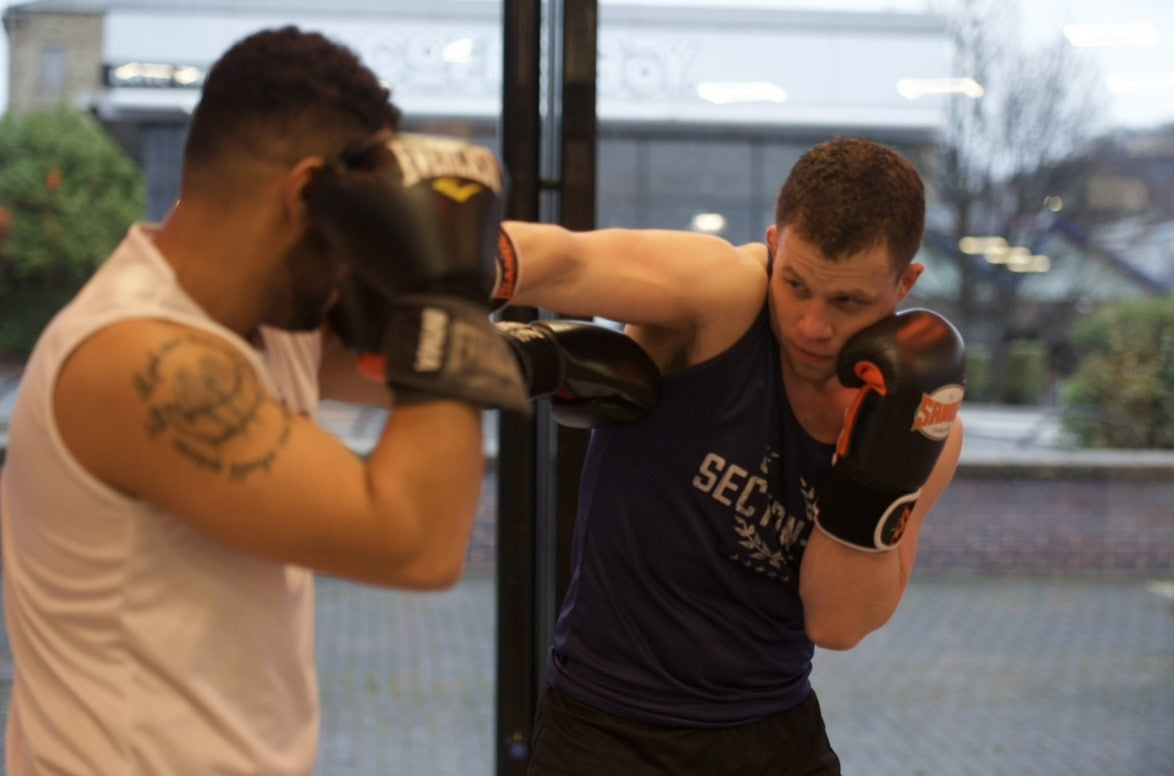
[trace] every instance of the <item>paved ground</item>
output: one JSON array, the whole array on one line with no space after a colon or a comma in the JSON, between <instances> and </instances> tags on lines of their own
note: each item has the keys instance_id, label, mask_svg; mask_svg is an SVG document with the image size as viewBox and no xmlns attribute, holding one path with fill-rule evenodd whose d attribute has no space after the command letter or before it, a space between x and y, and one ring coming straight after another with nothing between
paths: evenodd
<instances>
[{"instance_id":1,"label":"paved ground","mask_svg":"<svg viewBox=\"0 0 1174 776\"><path fill-rule=\"evenodd\" d=\"M833 740L849 775L892 776L1160 776L1174 773L1174 610L1171 580L915 579L893 622L849 653L818 652L814 677ZM477 569L450 592L421 594L378 590L329 579L320 579L318 608L323 717L320 776L493 776L493 751L495 583L492 574ZM0 654L0 697L6 710L12 667L5 648Z\"/></svg>"},{"instance_id":2,"label":"paved ground","mask_svg":"<svg viewBox=\"0 0 1174 776\"><path fill-rule=\"evenodd\" d=\"M850 776L986 776L1001 774L1055 776L1160 776L1174 773L1174 612L1170 580L917 579L892 622L849 653L818 652L814 676L832 738ZM474 574L446 594L409 594L369 590L333 580L322 581L319 604L324 715L321 775L415 774L490 776L493 772L493 637L494 583L491 575Z\"/></svg>"},{"instance_id":3,"label":"paved ground","mask_svg":"<svg viewBox=\"0 0 1174 776\"><path fill-rule=\"evenodd\" d=\"M994 774L1155 776L1174 773L1174 612L1164 586L1152 583L1060 580L979 580L957 582L916 580L893 621L850 653L820 653L814 678L825 707L831 735L849 774L984 776Z\"/></svg>"}]
</instances>

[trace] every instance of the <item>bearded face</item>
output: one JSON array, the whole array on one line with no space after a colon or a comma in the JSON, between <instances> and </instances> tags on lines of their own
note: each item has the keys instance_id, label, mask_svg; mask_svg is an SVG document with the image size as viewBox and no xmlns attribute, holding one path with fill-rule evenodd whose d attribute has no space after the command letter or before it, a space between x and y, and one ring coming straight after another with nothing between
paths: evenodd
<instances>
[{"instance_id":1,"label":"bearded face","mask_svg":"<svg viewBox=\"0 0 1174 776\"><path fill-rule=\"evenodd\" d=\"M286 252L281 264L284 272L275 291L274 303L265 323L278 328L294 331L308 331L318 329L324 322L326 311L335 298L342 271L343 263L329 251L323 238L311 228Z\"/></svg>"}]
</instances>

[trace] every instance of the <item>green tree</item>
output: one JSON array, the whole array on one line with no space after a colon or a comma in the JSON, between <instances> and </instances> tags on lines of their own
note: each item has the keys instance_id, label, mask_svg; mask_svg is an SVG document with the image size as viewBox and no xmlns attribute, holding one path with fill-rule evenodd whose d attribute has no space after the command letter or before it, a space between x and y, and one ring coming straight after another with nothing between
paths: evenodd
<instances>
[{"instance_id":1,"label":"green tree","mask_svg":"<svg viewBox=\"0 0 1174 776\"><path fill-rule=\"evenodd\" d=\"M143 214L146 187L140 169L93 118L63 107L0 119L0 205L7 213L8 229L0 247L0 348L24 356L39 330L59 305L88 277L118 243L129 225Z\"/></svg>"},{"instance_id":2,"label":"green tree","mask_svg":"<svg viewBox=\"0 0 1174 776\"><path fill-rule=\"evenodd\" d=\"M1174 449L1174 294L1109 305L1073 326L1072 338L1082 356L1077 369L1063 385L1060 396L1061 415L1065 427L1086 447Z\"/></svg>"}]
</instances>

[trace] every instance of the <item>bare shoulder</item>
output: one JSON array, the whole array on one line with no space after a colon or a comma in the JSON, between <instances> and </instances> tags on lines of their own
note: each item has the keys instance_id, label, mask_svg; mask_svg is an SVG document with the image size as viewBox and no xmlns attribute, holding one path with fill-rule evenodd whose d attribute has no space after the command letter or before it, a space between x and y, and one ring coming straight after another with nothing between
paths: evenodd
<instances>
[{"instance_id":1,"label":"bare shoulder","mask_svg":"<svg viewBox=\"0 0 1174 776\"><path fill-rule=\"evenodd\" d=\"M759 301L765 298L767 285L768 253L767 246L761 243L750 243L735 245L719 238L707 238L695 244L702 248L699 269L705 274L699 279L719 297L713 301L723 304L741 305L748 300ZM757 306L750 317L757 313ZM728 315L730 311L726 310L724 314Z\"/></svg>"},{"instance_id":2,"label":"bare shoulder","mask_svg":"<svg viewBox=\"0 0 1174 776\"><path fill-rule=\"evenodd\" d=\"M730 347L743 335L757 317L767 297L767 247L760 243L750 243L736 246L726 242L727 247L720 262L706 266L704 275L695 280L710 289L694 340L694 345L689 361L695 363L709 359Z\"/></svg>"},{"instance_id":3,"label":"bare shoulder","mask_svg":"<svg viewBox=\"0 0 1174 776\"><path fill-rule=\"evenodd\" d=\"M734 244L720 237L699 233L664 230L637 230L630 233L628 257L637 266L652 266L668 286L661 291L667 295L675 293L691 298L704 315L717 314L728 315L730 310L721 308L732 303L737 304L766 295L767 247L760 243ZM644 260L651 256L661 257L659 262Z\"/></svg>"},{"instance_id":4,"label":"bare shoulder","mask_svg":"<svg viewBox=\"0 0 1174 776\"><path fill-rule=\"evenodd\" d=\"M687 266L692 265L706 271L723 270L736 277L740 275L756 276L766 271L767 245L757 242L734 244L719 236L694 232L648 229L627 231L628 241L637 240L636 245L643 245L647 252L658 252L670 255L674 262Z\"/></svg>"},{"instance_id":5,"label":"bare shoulder","mask_svg":"<svg viewBox=\"0 0 1174 776\"><path fill-rule=\"evenodd\" d=\"M761 242L752 242L737 246L736 250L742 257L747 264L755 268L755 270L764 273L768 271L770 256L767 245Z\"/></svg>"},{"instance_id":6,"label":"bare shoulder","mask_svg":"<svg viewBox=\"0 0 1174 776\"><path fill-rule=\"evenodd\" d=\"M753 243L736 246L717 237L689 234L687 239L681 240L680 246L689 250L689 258L683 261L686 271L674 279L680 293L687 294L691 316L681 318L685 325L674 327L645 326L629 328L629 332L650 352L666 374L709 360L732 346L749 328L765 303L767 287L767 249L765 245Z\"/></svg>"},{"instance_id":7,"label":"bare shoulder","mask_svg":"<svg viewBox=\"0 0 1174 776\"><path fill-rule=\"evenodd\" d=\"M251 466L263 465L265 450L289 433L289 419L261 382L252 364L236 346L211 333L161 320L120 321L97 332L78 346L61 369L54 391L54 411L63 440L82 465L108 485L132 495L140 495L146 483L165 469L181 477L185 468L204 475L238 477Z\"/></svg>"}]
</instances>

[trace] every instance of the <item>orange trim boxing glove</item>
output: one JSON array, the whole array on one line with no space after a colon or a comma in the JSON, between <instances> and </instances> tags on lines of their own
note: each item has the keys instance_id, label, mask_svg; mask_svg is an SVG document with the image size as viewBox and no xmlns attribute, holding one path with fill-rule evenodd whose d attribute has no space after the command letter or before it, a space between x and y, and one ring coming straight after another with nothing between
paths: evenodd
<instances>
[{"instance_id":1,"label":"orange trim boxing glove","mask_svg":"<svg viewBox=\"0 0 1174 776\"><path fill-rule=\"evenodd\" d=\"M948 321L929 310L912 310L885 318L851 337L841 350L836 368L843 385L858 388L838 441L832 468L818 496L815 523L826 535L850 547L868 551L888 551L898 546L922 486L935 466L958 411L964 392L964 347L960 335Z\"/></svg>"}]
</instances>

